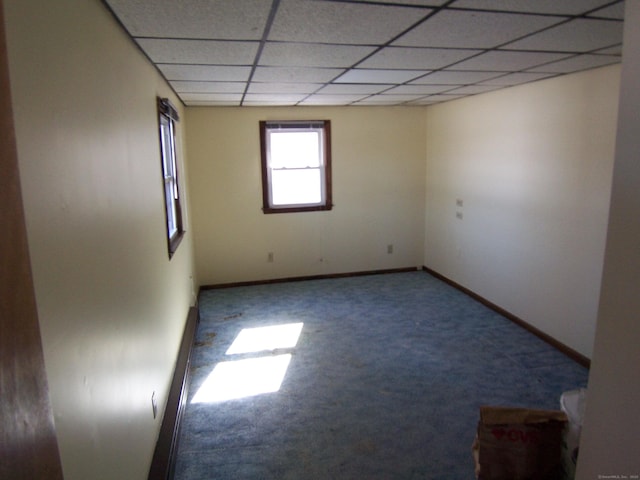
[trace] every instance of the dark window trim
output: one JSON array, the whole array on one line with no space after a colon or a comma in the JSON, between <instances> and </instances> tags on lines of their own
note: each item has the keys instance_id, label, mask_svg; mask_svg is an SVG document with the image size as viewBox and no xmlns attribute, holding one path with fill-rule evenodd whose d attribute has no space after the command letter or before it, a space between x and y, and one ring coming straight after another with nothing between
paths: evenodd
<instances>
[{"instance_id":1,"label":"dark window trim","mask_svg":"<svg viewBox=\"0 0 640 480\"><path fill-rule=\"evenodd\" d=\"M185 233L183 226L181 196L179 182L179 174L177 166L177 153L175 150L175 122L179 121L179 116L176 109L167 98L162 98L158 97L157 102L159 129L159 134L161 163L162 183L165 215L165 233L167 238L167 242L169 259L172 258L183 238ZM168 233L169 221L169 213L167 209L167 201L165 185L165 176L163 152L163 144L162 129L160 125L160 115L169 120L173 137L173 172L175 179L176 198L173 199L175 206L176 213L175 215L176 233L170 236Z\"/></svg>"},{"instance_id":2,"label":"dark window trim","mask_svg":"<svg viewBox=\"0 0 640 480\"><path fill-rule=\"evenodd\" d=\"M330 120L319 120L315 121L259 121L260 135L260 143L261 157L263 213L267 214L307 212L314 211L329 211L333 209L332 194L332 172L331 167L332 163L331 150L331 124ZM322 127L324 130L324 169L325 203L320 205L293 207L283 207L279 208L270 206L269 199L269 180L267 160L267 129L271 126L278 126L282 128L293 127Z\"/></svg>"},{"instance_id":3,"label":"dark window trim","mask_svg":"<svg viewBox=\"0 0 640 480\"><path fill-rule=\"evenodd\" d=\"M179 121L179 116L175 108L167 98L158 98L158 108L159 112L168 117L175 122Z\"/></svg>"}]
</instances>

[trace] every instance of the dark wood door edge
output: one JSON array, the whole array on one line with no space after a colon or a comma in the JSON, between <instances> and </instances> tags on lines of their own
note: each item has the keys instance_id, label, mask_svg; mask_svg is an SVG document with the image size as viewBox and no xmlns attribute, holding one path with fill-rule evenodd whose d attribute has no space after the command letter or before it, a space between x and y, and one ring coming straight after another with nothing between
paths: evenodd
<instances>
[{"instance_id":1,"label":"dark wood door edge","mask_svg":"<svg viewBox=\"0 0 640 480\"><path fill-rule=\"evenodd\" d=\"M0 446L0 478L16 480L39 479L61 480L63 476L45 368L31 267L18 166L17 149L12 110L3 1L0 0L0 173L0 224L4 227L0 238L0 341Z\"/></svg>"}]
</instances>

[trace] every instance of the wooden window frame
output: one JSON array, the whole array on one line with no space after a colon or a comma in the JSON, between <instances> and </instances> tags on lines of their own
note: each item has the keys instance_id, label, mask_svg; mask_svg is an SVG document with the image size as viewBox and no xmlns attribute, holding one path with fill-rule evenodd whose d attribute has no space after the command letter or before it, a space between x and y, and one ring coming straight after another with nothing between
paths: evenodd
<instances>
[{"instance_id":1,"label":"wooden window frame","mask_svg":"<svg viewBox=\"0 0 640 480\"><path fill-rule=\"evenodd\" d=\"M317 211L328 211L332 209L333 205L332 201L331 156L331 120L297 121L259 121L261 158L263 205L262 209L265 214L306 212ZM270 200L272 196L271 191L270 174L268 162L268 158L269 154L267 144L267 136L269 130L279 128L304 128L305 126L312 128L316 128L321 127L323 131L323 159L321 181L323 182L324 196L324 202L321 204L307 205L309 204L289 205L280 207L272 205Z\"/></svg>"},{"instance_id":2,"label":"wooden window frame","mask_svg":"<svg viewBox=\"0 0 640 480\"><path fill-rule=\"evenodd\" d=\"M163 195L165 211L165 232L167 236L168 254L170 258L174 255L185 233L183 226L183 221L176 147L175 124L179 119L178 112L167 98L157 98L158 120L162 176L163 180ZM163 125L163 120L169 126L168 152ZM175 231L171 232L173 226Z\"/></svg>"}]
</instances>

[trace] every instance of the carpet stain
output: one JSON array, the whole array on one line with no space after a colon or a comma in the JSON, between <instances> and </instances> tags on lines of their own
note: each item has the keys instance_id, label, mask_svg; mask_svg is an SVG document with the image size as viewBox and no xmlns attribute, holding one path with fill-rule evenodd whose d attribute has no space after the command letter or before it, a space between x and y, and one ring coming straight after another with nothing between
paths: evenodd
<instances>
[{"instance_id":1,"label":"carpet stain","mask_svg":"<svg viewBox=\"0 0 640 480\"><path fill-rule=\"evenodd\" d=\"M223 319L221 320L225 321L232 320L240 317L244 314L241 312L239 312L223 317Z\"/></svg>"},{"instance_id":2,"label":"carpet stain","mask_svg":"<svg viewBox=\"0 0 640 480\"><path fill-rule=\"evenodd\" d=\"M367 365L360 360L353 357L349 357L348 360L347 360L350 365L357 369L361 369L365 367Z\"/></svg>"},{"instance_id":3,"label":"carpet stain","mask_svg":"<svg viewBox=\"0 0 640 480\"><path fill-rule=\"evenodd\" d=\"M210 332L205 335L205 340L197 341L194 343L195 347L212 346L213 342L213 339L218 335L214 332Z\"/></svg>"},{"instance_id":4,"label":"carpet stain","mask_svg":"<svg viewBox=\"0 0 640 480\"><path fill-rule=\"evenodd\" d=\"M363 439L353 445L353 449L356 454L367 455L374 455L377 451L377 446L375 442L371 439Z\"/></svg>"}]
</instances>

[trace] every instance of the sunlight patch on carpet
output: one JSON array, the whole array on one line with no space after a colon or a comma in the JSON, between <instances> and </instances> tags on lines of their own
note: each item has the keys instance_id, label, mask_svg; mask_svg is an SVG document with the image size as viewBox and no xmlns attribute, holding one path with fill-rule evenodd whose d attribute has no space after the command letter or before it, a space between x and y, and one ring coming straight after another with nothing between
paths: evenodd
<instances>
[{"instance_id":1,"label":"sunlight patch on carpet","mask_svg":"<svg viewBox=\"0 0 640 480\"><path fill-rule=\"evenodd\" d=\"M292 348L296 346L299 337L304 323L291 323L286 324L244 329L240 332L232 344L226 352L226 355L249 353L264 351L270 351L280 349Z\"/></svg>"},{"instance_id":2,"label":"sunlight patch on carpet","mask_svg":"<svg viewBox=\"0 0 640 480\"><path fill-rule=\"evenodd\" d=\"M291 353L280 354L225 361L217 364L192 399L192 403L207 403L220 402L254 396L267 393L273 393L279 391L291 359ZM263 352L274 352L275 350L292 349L296 346L303 327L303 322L242 329L225 354L230 356Z\"/></svg>"},{"instance_id":3,"label":"sunlight patch on carpet","mask_svg":"<svg viewBox=\"0 0 640 480\"><path fill-rule=\"evenodd\" d=\"M291 354L283 354L274 356L245 359L218 363L194 396L192 403L207 403L220 402L263 394L277 392L280 388L291 359Z\"/></svg>"}]
</instances>

